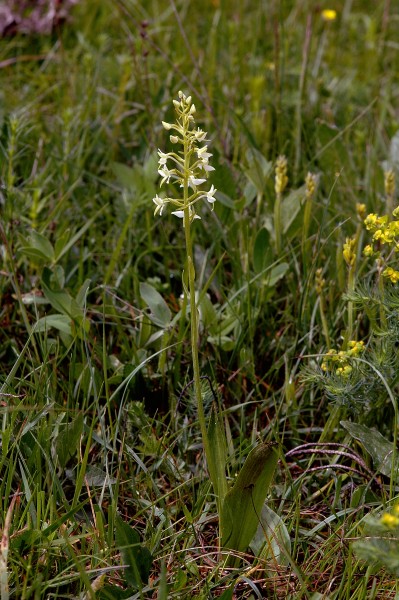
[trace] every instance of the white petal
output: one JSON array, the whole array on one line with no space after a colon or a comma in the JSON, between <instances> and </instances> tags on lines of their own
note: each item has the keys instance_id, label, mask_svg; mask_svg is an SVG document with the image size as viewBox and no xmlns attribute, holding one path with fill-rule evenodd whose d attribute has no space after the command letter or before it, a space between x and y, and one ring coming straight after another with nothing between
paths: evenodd
<instances>
[{"instance_id":1,"label":"white petal","mask_svg":"<svg viewBox=\"0 0 399 600\"><path fill-rule=\"evenodd\" d=\"M200 185L206 181L206 179L202 178L196 178L192 176L190 177L189 178L189 185L192 186L196 186Z\"/></svg>"},{"instance_id":2,"label":"white petal","mask_svg":"<svg viewBox=\"0 0 399 600\"><path fill-rule=\"evenodd\" d=\"M179 218L183 218L184 216L184 211L182 210L176 210L178 211L173 211L170 213L178 217Z\"/></svg>"}]
</instances>

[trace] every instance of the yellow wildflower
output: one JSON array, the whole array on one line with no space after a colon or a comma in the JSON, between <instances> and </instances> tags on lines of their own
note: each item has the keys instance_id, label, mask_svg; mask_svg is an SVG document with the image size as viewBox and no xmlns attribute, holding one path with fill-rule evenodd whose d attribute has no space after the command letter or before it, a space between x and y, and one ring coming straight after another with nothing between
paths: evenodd
<instances>
[{"instance_id":1,"label":"yellow wildflower","mask_svg":"<svg viewBox=\"0 0 399 600\"><path fill-rule=\"evenodd\" d=\"M336 367L335 373L343 377L347 377L354 370L350 363L352 358L359 356L365 349L363 341L352 340L348 342L348 349L338 351L335 349L330 349L325 355L321 365L322 370L326 372L332 370ZM334 366L330 365L335 362Z\"/></svg>"},{"instance_id":2,"label":"yellow wildflower","mask_svg":"<svg viewBox=\"0 0 399 600\"><path fill-rule=\"evenodd\" d=\"M285 156L279 156L276 161L275 174L275 191L278 196L282 194L288 183L287 168L287 160Z\"/></svg>"},{"instance_id":3,"label":"yellow wildflower","mask_svg":"<svg viewBox=\"0 0 399 600\"><path fill-rule=\"evenodd\" d=\"M322 371L328 371L329 369L329 361L336 361L338 360L337 351L334 349L330 349L326 354L323 359L321 366Z\"/></svg>"},{"instance_id":4,"label":"yellow wildflower","mask_svg":"<svg viewBox=\"0 0 399 600\"><path fill-rule=\"evenodd\" d=\"M385 526L392 529L396 528L399 524L399 517L393 515L389 513L385 513L381 516L380 521L380 523Z\"/></svg>"},{"instance_id":5,"label":"yellow wildflower","mask_svg":"<svg viewBox=\"0 0 399 600\"><path fill-rule=\"evenodd\" d=\"M337 12L333 9L323 9L321 13L322 18L326 21L333 21L335 20L337 16Z\"/></svg>"},{"instance_id":6,"label":"yellow wildflower","mask_svg":"<svg viewBox=\"0 0 399 600\"><path fill-rule=\"evenodd\" d=\"M356 243L356 239L354 238L347 238L345 243L343 247L343 256L345 261L349 267L353 267L355 263L356 259L355 247Z\"/></svg>"},{"instance_id":7,"label":"yellow wildflower","mask_svg":"<svg viewBox=\"0 0 399 600\"><path fill-rule=\"evenodd\" d=\"M368 245L364 248L363 253L366 257L370 257L374 254L374 250L372 246L370 245Z\"/></svg>"},{"instance_id":8,"label":"yellow wildflower","mask_svg":"<svg viewBox=\"0 0 399 600\"><path fill-rule=\"evenodd\" d=\"M356 211L359 218L362 222L365 219L366 215L366 205L362 203L356 203Z\"/></svg>"},{"instance_id":9,"label":"yellow wildflower","mask_svg":"<svg viewBox=\"0 0 399 600\"><path fill-rule=\"evenodd\" d=\"M316 175L309 172L308 173L305 180L306 190L306 199L312 199L314 196L316 191L317 181L317 177Z\"/></svg>"},{"instance_id":10,"label":"yellow wildflower","mask_svg":"<svg viewBox=\"0 0 399 600\"><path fill-rule=\"evenodd\" d=\"M388 220L388 216L384 215L383 217L379 217L378 215L374 213L370 213L366 218L364 221L367 230L372 231L374 231L385 226Z\"/></svg>"},{"instance_id":11,"label":"yellow wildflower","mask_svg":"<svg viewBox=\"0 0 399 600\"><path fill-rule=\"evenodd\" d=\"M399 271L397 271L390 267L387 267L383 272L383 276L391 280L392 283L396 284L399 280Z\"/></svg>"},{"instance_id":12,"label":"yellow wildflower","mask_svg":"<svg viewBox=\"0 0 399 600\"><path fill-rule=\"evenodd\" d=\"M352 368L351 366L347 364L347 365L337 368L336 373L336 374L346 377L352 372Z\"/></svg>"},{"instance_id":13,"label":"yellow wildflower","mask_svg":"<svg viewBox=\"0 0 399 600\"><path fill-rule=\"evenodd\" d=\"M384 182L385 192L387 197L393 197L395 192L395 172L391 169L384 172Z\"/></svg>"},{"instance_id":14,"label":"yellow wildflower","mask_svg":"<svg viewBox=\"0 0 399 600\"><path fill-rule=\"evenodd\" d=\"M362 341L357 341L353 340L348 342L348 350L347 352L348 356L357 356L362 352L364 351L364 342Z\"/></svg>"}]
</instances>

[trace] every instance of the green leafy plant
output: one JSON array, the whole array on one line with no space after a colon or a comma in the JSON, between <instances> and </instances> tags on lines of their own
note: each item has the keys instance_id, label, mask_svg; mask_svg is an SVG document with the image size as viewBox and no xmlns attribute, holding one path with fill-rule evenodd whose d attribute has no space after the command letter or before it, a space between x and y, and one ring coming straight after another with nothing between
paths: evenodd
<instances>
[{"instance_id":1,"label":"green leafy plant","mask_svg":"<svg viewBox=\"0 0 399 600\"><path fill-rule=\"evenodd\" d=\"M384 568L395 577L399 577L399 561L398 557L399 543L398 536L399 530L398 505L394 504L390 510L386 510L378 517L374 515L368 515L365 519L362 528L362 533L364 538L354 542L353 546L356 553L361 559L367 562L373 570Z\"/></svg>"}]
</instances>

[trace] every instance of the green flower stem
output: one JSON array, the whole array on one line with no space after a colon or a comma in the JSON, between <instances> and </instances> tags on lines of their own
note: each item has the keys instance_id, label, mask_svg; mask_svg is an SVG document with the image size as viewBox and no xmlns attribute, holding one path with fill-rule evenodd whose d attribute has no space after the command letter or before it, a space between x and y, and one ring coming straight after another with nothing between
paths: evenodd
<instances>
[{"instance_id":1,"label":"green flower stem","mask_svg":"<svg viewBox=\"0 0 399 600\"><path fill-rule=\"evenodd\" d=\"M308 237L310 228L311 215L313 202L313 198L309 196L306 200L305 204L303 221L302 234L302 250L303 262L304 268L306 268L310 257L311 242Z\"/></svg>"},{"instance_id":2,"label":"green flower stem","mask_svg":"<svg viewBox=\"0 0 399 600\"><path fill-rule=\"evenodd\" d=\"M172 214L183 220L186 250L186 266L183 275L184 300L182 305L178 341L182 341L185 333L185 315L190 302L190 330L195 400L208 472L218 501L218 509L220 514L221 497L224 488L220 481L225 475L225 462L219 460L219 451L222 445L220 429L215 421L209 420L214 428L208 431L201 386L200 368L198 351L199 331L198 305L201 300L196 298L195 279L195 271L191 233L191 222L201 218L196 212L195 205L203 198L212 206L216 200L214 196L217 191L213 185L206 192L196 188L206 181L209 171L214 170L208 162L212 154L207 151L206 133L199 128L194 129L195 122L194 117L196 110L190 96L186 97L180 90L177 100L172 101L177 115L176 123L162 122L164 128L171 133L170 140L173 145L182 145L181 149L167 153L159 150L158 173L162 176L161 185L171 179L183 189L183 197L174 198L155 195L153 199L155 206L154 215L161 214L169 204L173 207ZM212 431L217 442L213 444ZM160 365L164 367L163 356ZM205 146L198 146L204 142Z\"/></svg>"},{"instance_id":3,"label":"green flower stem","mask_svg":"<svg viewBox=\"0 0 399 600\"><path fill-rule=\"evenodd\" d=\"M323 294L319 294L319 309L323 332L325 338L327 349L331 349L331 343L330 341L328 325L325 312L325 302Z\"/></svg>"},{"instance_id":4,"label":"green flower stem","mask_svg":"<svg viewBox=\"0 0 399 600\"><path fill-rule=\"evenodd\" d=\"M346 336L346 343L353 338L353 302L348 300L348 324ZM349 295L353 294L355 287L355 264L349 268L348 277L348 293Z\"/></svg>"},{"instance_id":5,"label":"green flower stem","mask_svg":"<svg viewBox=\"0 0 399 600\"><path fill-rule=\"evenodd\" d=\"M192 245L190 227L189 207L184 210L184 217L186 244L188 277L190 308L191 334L191 343L193 370L194 387L197 404L199 421L202 434L205 439L206 431L205 418L202 395L201 387L199 363L198 350L198 321L197 306L195 294L195 271L192 254Z\"/></svg>"},{"instance_id":6,"label":"green flower stem","mask_svg":"<svg viewBox=\"0 0 399 600\"><path fill-rule=\"evenodd\" d=\"M281 202L282 198L280 193L277 192L274 207L274 227L275 231L276 249L277 255L279 255L281 251Z\"/></svg>"},{"instance_id":7,"label":"green flower stem","mask_svg":"<svg viewBox=\"0 0 399 600\"><path fill-rule=\"evenodd\" d=\"M206 460L209 468L209 463L210 453L207 432L205 413L204 409L201 385L198 349L198 317L195 284L195 268L193 258L189 202L189 188L188 181L190 156L188 150L188 142L186 138L184 141L184 155L185 159L184 170L183 193L184 207L184 223L187 263L188 286L190 305L190 318L191 344L193 371L194 390L197 406L198 418L202 436Z\"/></svg>"}]
</instances>

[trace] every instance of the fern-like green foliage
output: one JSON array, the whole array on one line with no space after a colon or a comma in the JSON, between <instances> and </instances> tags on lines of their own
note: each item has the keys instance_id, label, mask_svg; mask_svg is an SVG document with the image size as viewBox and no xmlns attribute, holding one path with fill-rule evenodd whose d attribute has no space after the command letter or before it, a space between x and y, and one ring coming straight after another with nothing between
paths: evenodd
<instances>
[{"instance_id":1,"label":"fern-like green foliage","mask_svg":"<svg viewBox=\"0 0 399 600\"><path fill-rule=\"evenodd\" d=\"M391 412L391 402L387 387L394 393L399 383L399 294L396 286L388 283L382 289L366 284L359 285L356 290L345 296L364 316L363 327L369 326L369 335L363 356L349 359L351 370L343 377L334 368L328 369L322 368L324 354L318 360L312 360L302 371L302 380L306 383L319 386L323 390L330 401L347 407L358 422L381 425L373 420L384 412L385 425L381 423L382 428L386 426L387 410Z\"/></svg>"}]
</instances>

